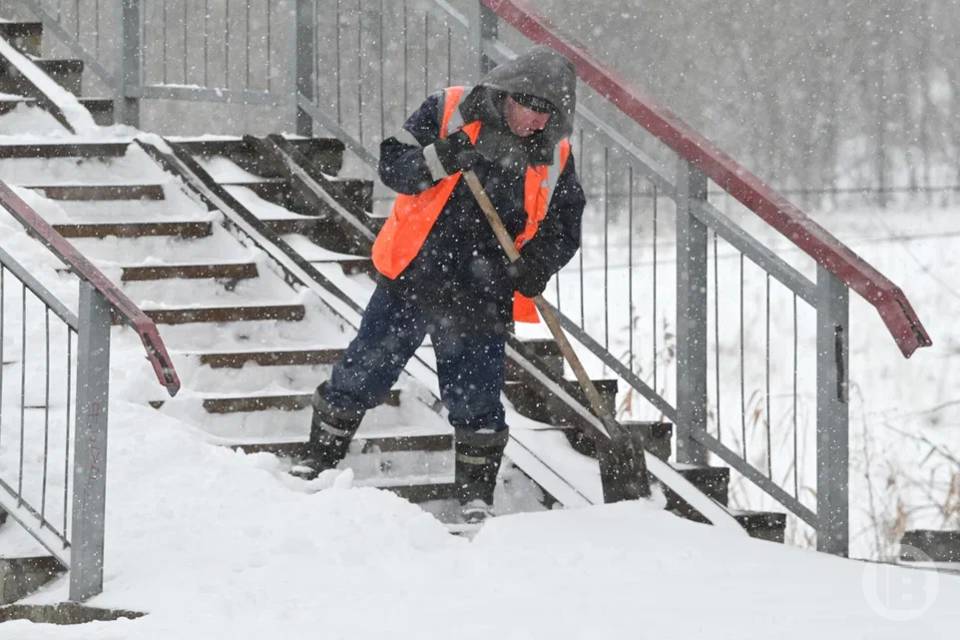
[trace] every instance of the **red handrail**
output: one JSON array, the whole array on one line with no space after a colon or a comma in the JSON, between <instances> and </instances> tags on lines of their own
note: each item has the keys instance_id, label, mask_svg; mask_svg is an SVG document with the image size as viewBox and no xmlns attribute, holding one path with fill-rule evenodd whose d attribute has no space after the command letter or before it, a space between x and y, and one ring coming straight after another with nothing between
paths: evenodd
<instances>
[{"instance_id":1,"label":"red handrail","mask_svg":"<svg viewBox=\"0 0 960 640\"><path fill-rule=\"evenodd\" d=\"M522 0L481 0L486 7L532 41L549 46L569 59L575 65L579 78L682 157L701 170L717 184L786 237L875 307L906 358L910 357L916 349L932 345L931 340L902 290L785 198L690 127L669 110L630 87L611 70L597 60L581 45L564 36L548 21L528 8Z\"/></svg>"},{"instance_id":2,"label":"red handrail","mask_svg":"<svg viewBox=\"0 0 960 640\"><path fill-rule=\"evenodd\" d=\"M92 285L110 304L123 321L135 330L140 337L158 380L173 397L180 389L180 380L154 322L94 265L2 181L0 181L0 204L76 274L80 278Z\"/></svg>"}]
</instances>

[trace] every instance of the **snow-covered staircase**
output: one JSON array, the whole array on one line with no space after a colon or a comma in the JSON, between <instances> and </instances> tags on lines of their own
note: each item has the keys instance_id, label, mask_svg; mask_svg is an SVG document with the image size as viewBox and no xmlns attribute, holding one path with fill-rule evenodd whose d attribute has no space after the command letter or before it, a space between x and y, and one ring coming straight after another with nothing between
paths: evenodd
<instances>
[{"instance_id":1,"label":"snow-covered staircase","mask_svg":"<svg viewBox=\"0 0 960 640\"><path fill-rule=\"evenodd\" d=\"M184 384L179 397L168 400L144 384L145 403L202 429L210 442L251 452L294 454L309 432L310 396L356 330L340 311L335 297L362 308L374 287L367 240L343 215L376 230L379 220L372 217L371 182L338 177L345 147L338 140L293 138L284 141L304 161L299 168L325 187L323 198L305 188L290 167L264 151L265 140L227 137L171 140L217 187L257 219L257 227L284 242L327 280L325 292L303 287L272 251L238 228L237 220L210 202L154 152L164 145L104 134L103 138L0 144L0 180L31 190L37 196L31 204L124 289L161 328ZM577 437L579 416L521 368L510 365L505 392L515 433L496 495L501 512L584 505L600 502L599 480L588 444ZM357 484L384 487L446 518L452 491L452 431L439 411L437 395L421 375L403 375L387 404L369 412L343 466L353 469ZM726 506L729 469L682 465L676 469L705 495ZM732 513L753 536L782 542L786 523L783 513ZM666 423L634 423L625 425L643 436L649 450L665 461L671 456L673 428ZM39 53L35 26L2 23L13 44L34 57ZM533 341L525 345L543 367L562 375L563 363L552 341ZM687 518L702 519L682 498L667 489L665 507ZM116 348L136 348L136 337L118 326L115 337ZM596 381L608 403L616 402L616 380ZM25 96L11 100L11 109L44 105ZM122 372L131 386L150 373ZM61 76L60 83L79 94L80 83Z\"/></svg>"}]
</instances>

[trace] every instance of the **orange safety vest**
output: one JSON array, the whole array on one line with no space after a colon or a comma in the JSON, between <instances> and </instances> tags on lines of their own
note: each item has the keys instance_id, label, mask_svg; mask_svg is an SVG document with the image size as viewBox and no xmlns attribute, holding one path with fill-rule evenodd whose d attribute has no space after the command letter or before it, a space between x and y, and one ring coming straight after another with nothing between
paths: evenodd
<instances>
[{"instance_id":1,"label":"orange safety vest","mask_svg":"<svg viewBox=\"0 0 960 640\"><path fill-rule=\"evenodd\" d=\"M414 195L398 194L394 202L391 213L375 240L372 253L373 263L380 273L391 279L398 277L420 251L429 233L462 176L462 172L458 172L443 179L425 191ZM541 221L545 218L552 192L570 154L570 142L566 138L558 144L553 165L529 165L525 174L524 207L527 217L525 227L515 239L515 246L519 249L537 233ZM461 85L445 89L442 119L439 132L439 138L447 138L450 122L454 117L465 90ZM534 302L515 291L513 310L514 321L535 323L539 321ZM462 127L472 142L476 144L482 122L474 121Z\"/></svg>"}]
</instances>

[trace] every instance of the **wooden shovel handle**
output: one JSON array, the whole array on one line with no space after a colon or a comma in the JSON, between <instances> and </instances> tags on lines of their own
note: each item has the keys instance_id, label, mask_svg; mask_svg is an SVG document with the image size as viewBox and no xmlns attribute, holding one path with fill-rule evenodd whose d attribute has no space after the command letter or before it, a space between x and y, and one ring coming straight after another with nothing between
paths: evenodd
<instances>
[{"instance_id":1,"label":"wooden shovel handle","mask_svg":"<svg viewBox=\"0 0 960 640\"><path fill-rule=\"evenodd\" d=\"M622 429L606 409L600 395L568 340L555 313L539 294L533 300L557 343L564 357L570 365L596 416L601 419L610 437L620 435ZM470 170L463 172L463 176L489 223L495 235L510 261L514 262L520 258L520 254L497 211L474 172Z\"/></svg>"}]
</instances>

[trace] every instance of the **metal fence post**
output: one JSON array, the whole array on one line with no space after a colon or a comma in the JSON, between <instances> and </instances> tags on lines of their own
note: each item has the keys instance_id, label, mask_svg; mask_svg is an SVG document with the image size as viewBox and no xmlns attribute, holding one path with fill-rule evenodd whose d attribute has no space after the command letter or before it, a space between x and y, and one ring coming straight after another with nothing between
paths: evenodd
<instances>
[{"instance_id":1,"label":"metal fence post","mask_svg":"<svg viewBox=\"0 0 960 640\"><path fill-rule=\"evenodd\" d=\"M119 13L118 18L121 34L119 41L119 61L116 78L117 84L114 105L115 120L119 123L136 127L140 127L139 98L141 91L142 46L140 29L141 21L141 0L119 0L117 4Z\"/></svg>"},{"instance_id":2,"label":"metal fence post","mask_svg":"<svg viewBox=\"0 0 960 640\"><path fill-rule=\"evenodd\" d=\"M292 58L290 67L292 71L291 87L297 135L313 136L313 119L298 105L301 97L312 102L315 98L315 59L314 34L316 26L315 4L310 0L294 0L296 4L294 22L292 33Z\"/></svg>"},{"instance_id":3,"label":"metal fence post","mask_svg":"<svg viewBox=\"0 0 960 640\"><path fill-rule=\"evenodd\" d=\"M73 485L73 504L71 538L70 600L78 602L102 592L104 538L110 346L111 309L107 301L88 283L81 281L79 298L78 365L76 387L76 416Z\"/></svg>"},{"instance_id":4,"label":"metal fence post","mask_svg":"<svg viewBox=\"0 0 960 640\"><path fill-rule=\"evenodd\" d=\"M707 271L708 229L690 211L697 201L707 201L707 179L704 172L680 158L677 169L676 231L677 237L677 290L676 295L677 335L677 459L680 463L705 464L707 460L706 448L695 440L692 434L696 431L705 431L707 426Z\"/></svg>"},{"instance_id":5,"label":"metal fence post","mask_svg":"<svg viewBox=\"0 0 960 640\"><path fill-rule=\"evenodd\" d=\"M497 39L498 33L498 19L496 14L488 8L479 0L475 0L469 4L468 18L469 22L469 45L471 58L473 62L468 69L471 75L470 80L476 83L488 72L496 66L492 59L483 53L483 41Z\"/></svg>"},{"instance_id":6,"label":"metal fence post","mask_svg":"<svg viewBox=\"0 0 960 640\"><path fill-rule=\"evenodd\" d=\"M818 296L817 333L817 546L820 551L846 556L849 551L849 413L848 398L849 292L845 284L823 267L819 265L817 281Z\"/></svg>"}]
</instances>

